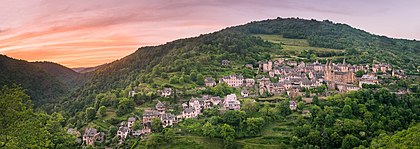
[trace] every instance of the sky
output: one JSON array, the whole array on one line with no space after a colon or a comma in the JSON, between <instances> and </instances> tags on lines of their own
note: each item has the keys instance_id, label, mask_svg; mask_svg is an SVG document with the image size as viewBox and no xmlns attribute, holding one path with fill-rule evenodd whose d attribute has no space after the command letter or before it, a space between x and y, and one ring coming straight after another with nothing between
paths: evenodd
<instances>
[{"instance_id":1,"label":"sky","mask_svg":"<svg viewBox=\"0 0 420 149\"><path fill-rule=\"evenodd\" d=\"M379 35L384 35L389 37L420 40L420 0L405 0L401 1L391 0L260 0L29 0L25 1L19 0L0 0L0 53L14 58L32 61L52 61L68 67L89 67L111 62L124 57L132 53L140 47L158 45L181 38L193 37L202 34L214 32L229 26L244 24L253 21L268 19L294 17L322 20L326 19L340 23L345 23L357 28Z\"/></svg>"}]
</instances>

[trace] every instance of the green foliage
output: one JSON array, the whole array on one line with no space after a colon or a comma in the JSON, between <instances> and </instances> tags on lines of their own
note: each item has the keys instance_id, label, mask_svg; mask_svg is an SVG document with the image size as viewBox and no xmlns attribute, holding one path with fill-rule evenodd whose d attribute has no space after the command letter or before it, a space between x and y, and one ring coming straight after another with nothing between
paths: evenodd
<instances>
[{"instance_id":1,"label":"green foliage","mask_svg":"<svg viewBox=\"0 0 420 149\"><path fill-rule=\"evenodd\" d=\"M10 88L3 86L0 90L0 124L2 128L0 132L0 147L7 148L57 148L55 147L64 148L75 148L75 137L67 134L61 124L65 119L58 113L53 113L51 116L44 113L37 113L32 110L29 98L23 91L21 88Z\"/></svg>"},{"instance_id":2,"label":"green foliage","mask_svg":"<svg viewBox=\"0 0 420 149\"><path fill-rule=\"evenodd\" d=\"M215 136L217 132L216 131L216 130L212 124L208 122L207 123L203 125L202 130L204 136L213 137Z\"/></svg>"},{"instance_id":3,"label":"green foliage","mask_svg":"<svg viewBox=\"0 0 420 149\"><path fill-rule=\"evenodd\" d=\"M262 118L247 118L245 121L245 123L247 127L246 129L247 129L249 136L255 136L259 134L260 134L261 130L265 123L265 120Z\"/></svg>"},{"instance_id":4,"label":"green foliage","mask_svg":"<svg viewBox=\"0 0 420 149\"><path fill-rule=\"evenodd\" d=\"M420 124L416 124L416 125L410 127L406 130L399 131L397 132L393 135L382 134L380 135L372 141L371 146L373 148L415 148L420 146Z\"/></svg>"},{"instance_id":5,"label":"green foliage","mask_svg":"<svg viewBox=\"0 0 420 149\"><path fill-rule=\"evenodd\" d=\"M360 71L356 71L355 74L356 77L361 77L366 73L362 70L358 70Z\"/></svg>"},{"instance_id":6,"label":"green foliage","mask_svg":"<svg viewBox=\"0 0 420 149\"><path fill-rule=\"evenodd\" d=\"M96 111L95 108L91 107L88 107L85 112L86 113L85 117L86 115L86 120L89 121L93 120L94 119L96 115Z\"/></svg>"},{"instance_id":7,"label":"green foliage","mask_svg":"<svg viewBox=\"0 0 420 149\"><path fill-rule=\"evenodd\" d=\"M241 108L241 109L247 113L247 114L251 114L256 112L258 108L258 107L257 103L252 101L253 100L246 100L242 103Z\"/></svg>"},{"instance_id":8,"label":"green foliage","mask_svg":"<svg viewBox=\"0 0 420 149\"><path fill-rule=\"evenodd\" d=\"M207 88L206 93L218 96L224 96L230 94L234 92L234 89L227 84L223 82L224 83L220 83L216 85L217 86L211 88Z\"/></svg>"},{"instance_id":9,"label":"green foliage","mask_svg":"<svg viewBox=\"0 0 420 149\"><path fill-rule=\"evenodd\" d=\"M226 146L231 146L235 138L235 131L230 125L226 124L224 124L221 128L220 133L222 137L224 140Z\"/></svg>"},{"instance_id":10,"label":"green foliage","mask_svg":"<svg viewBox=\"0 0 420 149\"><path fill-rule=\"evenodd\" d=\"M118 128L116 126L112 125L111 125L108 130L107 137L108 138L113 138L116 134L118 130Z\"/></svg>"},{"instance_id":11,"label":"green foliage","mask_svg":"<svg viewBox=\"0 0 420 149\"><path fill-rule=\"evenodd\" d=\"M410 123L420 120L420 110L418 110L420 101L418 97L407 95L397 97L386 89L372 90L363 89L356 92L351 92L344 94L339 94L327 97L327 100L321 102L317 105L310 106L311 117L297 123L298 127L294 132L297 138L295 141L299 142L302 146L306 144L320 147L321 148L340 148L369 147L369 142L374 138L383 133L389 133L398 130L406 129Z\"/></svg>"},{"instance_id":12,"label":"green foliage","mask_svg":"<svg viewBox=\"0 0 420 149\"><path fill-rule=\"evenodd\" d=\"M132 112L134 109L135 104L133 100L134 99L123 98L118 99L120 100L118 106L118 108L116 112L117 116L121 116L128 113Z\"/></svg>"},{"instance_id":13,"label":"green foliage","mask_svg":"<svg viewBox=\"0 0 420 149\"><path fill-rule=\"evenodd\" d=\"M50 104L58 102L67 94L70 86L68 86L57 78L58 77L45 71L44 69L26 61L13 59L3 55L0 55L0 69L1 67L0 76L0 86L6 85L11 86L15 84L19 84L20 85L27 90L24 91L31 96L36 107L44 106L47 110L52 111L54 107ZM77 73L76 75L73 77L77 77ZM68 74L71 75L71 73Z\"/></svg>"},{"instance_id":14,"label":"green foliage","mask_svg":"<svg viewBox=\"0 0 420 149\"><path fill-rule=\"evenodd\" d=\"M99 106L98 113L100 117L102 117L106 116L107 112L106 114L106 107L105 106L101 106L100 108Z\"/></svg>"},{"instance_id":15,"label":"green foliage","mask_svg":"<svg viewBox=\"0 0 420 149\"><path fill-rule=\"evenodd\" d=\"M350 134L347 134L344 138L342 143L341 148L346 149L353 149L355 147L359 146L360 142L360 139Z\"/></svg>"},{"instance_id":16,"label":"green foliage","mask_svg":"<svg viewBox=\"0 0 420 149\"><path fill-rule=\"evenodd\" d=\"M159 118L153 118L152 121L152 132L162 132L163 128L161 121Z\"/></svg>"}]
</instances>

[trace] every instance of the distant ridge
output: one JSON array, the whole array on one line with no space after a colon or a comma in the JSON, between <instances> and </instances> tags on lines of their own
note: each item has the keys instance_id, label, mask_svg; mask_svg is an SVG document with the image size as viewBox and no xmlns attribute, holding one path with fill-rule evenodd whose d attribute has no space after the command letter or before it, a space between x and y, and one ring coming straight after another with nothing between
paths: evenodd
<instances>
[{"instance_id":1,"label":"distant ridge","mask_svg":"<svg viewBox=\"0 0 420 149\"><path fill-rule=\"evenodd\" d=\"M92 67L82 67L70 68L74 71L80 73L85 73L94 71L102 67L107 65L108 64L104 64L96 66Z\"/></svg>"}]
</instances>

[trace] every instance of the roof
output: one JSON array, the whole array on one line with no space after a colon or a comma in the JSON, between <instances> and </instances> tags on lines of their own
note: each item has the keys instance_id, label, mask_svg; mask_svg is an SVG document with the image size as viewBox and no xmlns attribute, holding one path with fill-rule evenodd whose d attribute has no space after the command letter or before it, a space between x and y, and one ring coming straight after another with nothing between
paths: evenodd
<instances>
[{"instance_id":1,"label":"roof","mask_svg":"<svg viewBox=\"0 0 420 149\"><path fill-rule=\"evenodd\" d=\"M210 78L205 78L204 82L207 83L212 83L216 81L214 79L209 77Z\"/></svg>"},{"instance_id":2,"label":"roof","mask_svg":"<svg viewBox=\"0 0 420 149\"><path fill-rule=\"evenodd\" d=\"M84 136L92 137L97 134L97 129L93 128L87 128L85 131Z\"/></svg>"},{"instance_id":3,"label":"roof","mask_svg":"<svg viewBox=\"0 0 420 149\"><path fill-rule=\"evenodd\" d=\"M119 127L119 130L118 131L124 132L128 132L129 130L129 128L124 126L123 127Z\"/></svg>"},{"instance_id":4,"label":"roof","mask_svg":"<svg viewBox=\"0 0 420 149\"><path fill-rule=\"evenodd\" d=\"M165 108L165 104L162 102L158 101L157 105L156 103L156 108Z\"/></svg>"},{"instance_id":5,"label":"roof","mask_svg":"<svg viewBox=\"0 0 420 149\"><path fill-rule=\"evenodd\" d=\"M131 117L129 119L128 117L128 122L134 122L136 119L137 118Z\"/></svg>"},{"instance_id":6,"label":"roof","mask_svg":"<svg viewBox=\"0 0 420 149\"><path fill-rule=\"evenodd\" d=\"M222 99L218 96L214 96L210 98L213 100L220 100Z\"/></svg>"},{"instance_id":7,"label":"roof","mask_svg":"<svg viewBox=\"0 0 420 149\"><path fill-rule=\"evenodd\" d=\"M162 120L171 120L175 118L175 115L174 115L170 113L166 113L162 115Z\"/></svg>"},{"instance_id":8,"label":"roof","mask_svg":"<svg viewBox=\"0 0 420 149\"><path fill-rule=\"evenodd\" d=\"M191 107L189 108L184 109L184 112L189 113L191 113L195 111L195 109Z\"/></svg>"},{"instance_id":9,"label":"roof","mask_svg":"<svg viewBox=\"0 0 420 149\"><path fill-rule=\"evenodd\" d=\"M143 116L156 116L160 115L158 111L154 110L145 110L143 114Z\"/></svg>"},{"instance_id":10,"label":"roof","mask_svg":"<svg viewBox=\"0 0 420 149\"><path fill-rule=\"evenodd\" d=\"M172 89L170 88L166 88L162 91L167 92L172 92Z\"/></svg>"}]
</instances>

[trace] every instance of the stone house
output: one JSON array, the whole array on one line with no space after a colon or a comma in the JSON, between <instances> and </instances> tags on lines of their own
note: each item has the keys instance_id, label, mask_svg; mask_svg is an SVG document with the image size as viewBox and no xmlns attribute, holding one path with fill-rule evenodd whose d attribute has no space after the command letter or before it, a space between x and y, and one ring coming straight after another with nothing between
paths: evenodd
<instances>
[{"instance_id":1,"label":"stone house","mask_svg":"<svg viewBox=\"0 0 420 149\"><path fill-rule=\"evenodd\" d=\"M248 97L249 95L249 94L248 90L245 89L241 91L242 98L243 97Z\"/></svg>"},{"instance_id":2,"label":"stone house","mask_svg":"<svg viewBox=\"0 0 420 149\"><path fill-rule=\"evenodd\" d=\"M102 142L104 139L104 135L106 135L102 132L98 132L97 129L93 128L87 128L84 133L83 136L83 143L84 141L86 145L94 145L95 142Z\"/></svg>"},{"instance_id":3,"label":"stone house","mask_svg":"<svg viewBox=\"0 0 420 149\"><path fill-rule=\"evenodd\" d=\"M245 80L245 86L247 87L251 87L255 85L255 80L250 78L246 79Z\"/></svg>"},{"instance_id":4,"label":"stone house","mask_svg":"<svg viewBox=\"0 0 420 149\"><path fill-rule=\"evenodd\" d=\"M131 130L127 127L123 125L121 125L118 130L117 133L117 135L120 139L119 144L122 144L124 142L130 131Z\"/></svg>"},{"instance_id":5,"label":"stone house","mask_svg":"<svg viewBox=\"0 0 420 149\"><path fill-rule=\"evenodd\" d=\"M145 110L143 114L143 118L142 123L151 123L153 118L160 118L160 113L156 110Z\"/></svg>"},{"instance_id":6,"label":"stone house","mask_svg":"<svg viewBox=\"0 0 420 149\"><path fill-rule=\"evenodd\" d=\"M222 99L221 98L217 96L214 96L210 98L210 100L212 104L212 106L216 106L221 104L222 103Z\"/></svg>"},{"instance_id":7,"label":"stone house","mask_svg":"<svg viewBox=\"0 0 420 149\"><path fill-rule=\"evenodd\" d=\"M225 76L219 80L219 83L223 83L224 82L228 84L229 86L234 87L239 87L243 85L244 81L244 77L242 75L238 75L232 74L233 75Z\"/></svg>"},{"instance_id":8,"label":"stone house","mask_svg":"<svg viewBox=\"0 0 420 149\"><path fill-rule=\"evenodd\" d=\"M209 87L213 87L216 86L216 81L212 78L208 77L210 78L205 78L204 82L205 86Z\"/></svg>"},{"instance_id":9,"label":"stone house","mask_svg":"<svg viewBox=\"0 0 420 149\"><path fill-rule=\"evenodd\" d=\"M172 126L175 120L175 115L174 115L170 113L166 113L161 116L161 120L163 127L165 127Z\"/></svg>"},{"instance_id":10,"label":"stone house","mask_svg":"<svg viewBox=\"0 0 420 149\"><path fill-rule=\"evenodd\" d=\"M237 99L237 96L234 94L229 94L231 95L227 95L224 99L223 103L224 107L224 110L240 110L240 103Z\"/></svg>"},{"instance_id":11,"label":"stone house","mask_svg":"<svg viewBox=\"0 0 420 149\"><path fill-rule=\"evenodd\" d=\"M168 97L172 95L172 89L170 88L163 88L165 89L161 91L160 95L163 97Z\"/></svg>"},{"instance_id":12,"label":"stone house","mask_svg":"<svg viewBox=\"0 0 420 149\"><path fill-rule=\"evenodd\" d=\"M133 126L136 120L136 118L132 117L130 117L129 119L128 117L127 126L130 130Z\"/></svg>"},{"instance_id":13,"label":"stone house","mask_svg":"<svg viewBox=\"0 0 420 149\"><path fill-rule=\"evenodd\" d=\"M162 114L161 115L165 113L166 109L166 107L165 103L161 102L158 100L156 106L155 105L156 110L160 113L158 114Z\"/></svg>"},{"instance_id":14,"label":"stone house","mask_svg":"<svg viewBox=\"0 0 420 149\"><path fill-rule=\"evenodd\" d=\"M191 107L189 108L184 109L182 113L181 112L181 117L185 119L186 118L193 118L197 117L200 113L200 111L195 110L195 109Z\"/></svg>"},{"instance_id":15,"label":"stone house","mask_svg":"<svg viewBox=\"0 0 420 149\"><path fill-rule=\"evenodd\" d=\"M228 66L230 63L230 61L228 60L222 60L221 65L224 66Z\"/></svg>"},{"instance_id":16,"label":"stone house","mask_svg":"<svg viewBox=\"0 0 420 149\"><path fill-rule=\"evenodd\" d=\"M297 102L294 100L290 100L289 103L289 108L292 110L296 110L297 108Z\"/></svg>"}]
</instances>

